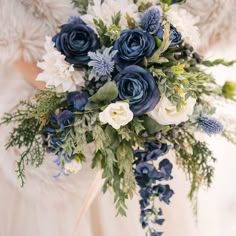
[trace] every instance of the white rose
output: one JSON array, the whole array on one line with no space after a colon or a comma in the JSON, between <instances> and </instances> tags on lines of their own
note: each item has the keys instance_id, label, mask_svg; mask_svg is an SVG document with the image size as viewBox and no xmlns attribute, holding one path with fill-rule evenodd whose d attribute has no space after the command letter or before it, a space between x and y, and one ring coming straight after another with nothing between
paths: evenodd
<instances>
[{"instance_id":1,"label":"white rose","mask_svg":"<svg viewBox=\"0 0 236 236\"><path fill-rule=\"evenodd\" d=\"M82 166L81 162L80 162L76 160L73 160L69 162L65 162L64 167L64 169L66 174L76 174L77 172L81 170Z\"/></svg>"},{"instance_id":2,"label":"white rose","mask_svg":"<svg viewBox=\"0 0 236 236\"><path fill-rule=\"evenodd\" d=\"M117 102L115 103L111 103L111 104L107 106L105 110L99 114L99 119L102 123L106 124L107 123L111 125L114 129L118 129L122 126L124 126L130 122L133 118L133 114L129 107L129 104L125 102Z\"/></svg>"},{"instance_id":3,"label":"white rose","mask_svg":"<svg viewBox=\"0 0 236 236\"><path fill-rule=\"evenodd\" d=\"M173 124L177 125L188 120L190 115L192 115L196 101L197 100L191 97L186 100L186 104L178 111L175 105L173 105L167 97L162 97L160 101L154 109L154 110L149 113L149 116L162 125L168 125Z\"/></svg>"}]
</instances>

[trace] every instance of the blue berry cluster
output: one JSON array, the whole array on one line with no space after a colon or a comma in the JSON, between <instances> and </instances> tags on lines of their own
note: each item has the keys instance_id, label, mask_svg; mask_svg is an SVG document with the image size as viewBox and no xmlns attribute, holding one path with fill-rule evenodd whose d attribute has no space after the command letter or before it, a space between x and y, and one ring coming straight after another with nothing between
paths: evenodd
<instances>
[{"instance_id":1,"label":"blue berry cluster","mask_svg":"<svg viewBox=\"0 0 236 236\"><path fill-rule=\"evenodd\" d=\"M167 144L151 142L146 142L144 151L139 149L134 152L135 158L134 167L134 171L137 183L140 188L139 193L141 198L140 201L141 214L140 215L140 222L143 228L147 228L151 236L160 236L163 234L161 232L157 232L153 226L155 224L162 225L164 221L163 216L162 210L155 207L155 201L157 198L161 201L167 204L170 204L170 199L174 193L170 186L166 184L156 183L166 180L171 180L172 178L171 174L173 166L168 159L164 159L159 162L158 168L152 163L166 154L169 150L169 146Z\"/></svg>"}]
</instances>

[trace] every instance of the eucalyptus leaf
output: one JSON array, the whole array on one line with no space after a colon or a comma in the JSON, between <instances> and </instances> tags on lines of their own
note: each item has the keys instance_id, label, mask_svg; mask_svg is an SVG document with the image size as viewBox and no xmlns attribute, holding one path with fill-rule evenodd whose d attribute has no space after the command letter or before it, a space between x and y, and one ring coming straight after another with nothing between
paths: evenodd
<instances>
[{"instance_id":1,"label":"eucalyptus leaf","mask_svg":"<svg viewBox=\"0 0 236 236\"><path fill-rule=\"evenodd\" d=\"M110 81L108 82L96 92L93 96L89 98L90 101L96 103L105 103L110 102L116 98L117 98L118 94L118 89L115 83L116 82Z\"/></svg>"},{"instance_id":2,"label":"eucalyptus leaf","mask_svg":"<svg viewBox=\"0 0 236 236\"><path fill-rule=\"evenodd\" d=\"M161 130L164 130L162 129L166 126L161 125L155 121L155 120L148 116L144 116L143 119L144 120L143 125L149 134L153 134Z\"/></svg>"}]
</instances>

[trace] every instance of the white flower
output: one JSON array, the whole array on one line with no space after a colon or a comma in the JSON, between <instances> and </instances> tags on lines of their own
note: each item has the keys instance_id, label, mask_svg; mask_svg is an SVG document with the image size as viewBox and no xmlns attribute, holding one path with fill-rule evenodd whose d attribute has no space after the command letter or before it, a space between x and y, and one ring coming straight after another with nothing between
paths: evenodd
<instances>
[{"instance_id":1,"label":"white flower","mask_svg":"<svg viewBox=\"0 0 236 236\"><path fill-rule=\"evenodd\" d=\"M112 23L112 19L116 14L120 12L121 14L120 26L123 29L127 28L127 21L126 16L127 14L132 17L138 22L139 20L138 5L134 4L132 0L104 0L102 3L102 0L93 0L94 4L89 4L88 9L86 14L80 17L85 21L85 22L93 28L94 28L93 20L94 18L103 20L106 25L111 25Z\"/></svg>"},{"instance_id":2,"label":"white flower","mask_svg":"<svg viewBox=\"0 0 236 236\"><path fill-rule=\"evenodd\" d=\"M65 162L64 166L64 170L66 174L75 174L79 172L82 168L81 162L80 162L76 160L73 160L69 162Z\"/></svg>"},{"instance_id":3,"label":"white flower","mask_svg":"<svg viewBox=\"0 0 236 236\"><path fill-rule=\"evenodd\" d=\"M154 110L149 113L149 116L159 123L159 124L164 125L176 124L177 125L188 120L190 115L192 115L196 101L197 100L191 97L186 100L186 104L178 111L175 105L173 105L167 97L162 97L160 101L154 109Z\"/></svg>"},{"instance_id":4,"label":"white flower","mask_svg":"<svg viewBox=\"0 0 236 236\"><path fill-rule=\"evenodd\" d=\"M82 71L75 71L74 67L70 64L65 61L65 56L60 53L54 46L54 43L50 37L46 37L46 41L44 46L46 51L46 53L43 57L43 61L38 63L37 66L43 70L42 74L41 72L36 79L38 81L43 81L46 83L46 87L49 88L55 88L57 92L64 92L68 91L69 92L77 90L77 86L82 86L84 82L83 78L84 72Z\"/></svg>"},{"instance_id":5,"label":"white flower","mask_svg":"<svg viewBox=\"0 0 236 236\"><path fill-rule=\"evenodd\" d=\"M130 122L133 118L133 114L129 107L129 104L125 102L117 102L115 103L111 103L111 104L107 106L105 110L99 114L99 119L102 123L106 124L107 123L111 125L114 129L118 129L122 126L124 126Z\"/></svg>"},{"instance_id":6,"label":"white flower","mask_svg":"<svg viewBox=\"0 0 236 236\"><path fill-rule=\"evenodd\" d=\"M198 18L196 18L184 9L182 9L179 7L175 5L173 5L167 13L167 20L181 33L183 38L185 42L191 45L195 48L199 46L200 42L200 36L198 27L196 25L198 22Z\"/></svg>"}]
</instances>

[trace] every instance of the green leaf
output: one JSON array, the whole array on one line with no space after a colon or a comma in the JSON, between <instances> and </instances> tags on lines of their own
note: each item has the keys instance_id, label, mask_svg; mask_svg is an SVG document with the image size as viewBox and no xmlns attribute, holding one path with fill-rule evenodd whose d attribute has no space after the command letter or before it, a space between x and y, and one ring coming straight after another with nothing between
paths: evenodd
<instances>
[{"instance_id":1,"label":"green leaf","mask_svg":"<svg viewBox=\"0 0 236 236\"><path fill-rule=\"evenodd\" d=\"M209 67L221 65L227 66L231 66L235 64L236 62L236 60L230 61L226 61L223 59L217 59L213 61L211 61L207 60L202 62L203 65Z\"/></svg>"},{"instance_id":2,"label":"green leaf","mask_svg":"<svg viewBox=\"0 0 236 236\"><path fill-rule=\"evenodd\" d=\"M89 98L90 101L96 103L106 103L110 102L116 98L117 98L118 94L118 89L115 82L111 81L108 82L96 92L93 96Z\"/></svg>"},{"instance_id":3,"label":"green leaf","mask_svg":"<svg viewBox=\"0 0 236 236\"><path fill-rule=\"evenodd\" d=\"M170 24L168 23L167 22L164 26L164 31L163 40L161 44L157 50L154 54L148 61L151 63L159 63L160 57L169 47L171 42L170 43L169 37L170 39ZM157 40L157 45L159 44L159 40L155 39Z\"/></svg>"},{"instance_id":4,"label":"green leaf","mask_svg":"<svg viewBox=\"0 0 236 236\"><path fill-rule=\"evenodd\" d=\"M152 6L152 2L150 1L146 2L146 0L145 0L141 2L139 6L139 12L143 12L148 9Z\"/></svg>"},{"instance_id":5,"label":"green leaf","mask_svg":"<svg viewBox=\"0 0 236 236\"><path fill-rule=\"evenodd\" d=\"M108 124L105 130L106 140L105 145L106 143L106 147L108 147L113 150L115 150L119 145L119 140L117 131L114 129L109 125Z\"/></svg>"},{"instance_id":6,"label":"green leaf","mask_svg":"<svg viewBox=\"0 0 236 236\"><path fill-rule=\"evenodd\" d=\"M133 193L136 187L136 183L134 175L132 168L133 168L133 163L134 159L133 150L129 142L123 141L119 147L118 146L117 153L118 164L119 170L119 174L123 174L124 178L123 185L124 185L123 189L131 198L133 195Z\"/></svg>"},{"instance_id":7,"label":"green leaf","mask_svg":"<svg viewBox=\"0 0 236 236\"><path fill-rule=\"evenodd\" d=\"M138 27L138 25L134 18L130 16L127 14L126 15L127 23L129 28L132 29L134 29Z\"/></svg>"},{"instance_id":8,"label":"green leaf","mask_svg":"<svg viewBox=\"0 0 236 236\"><path fill-rule=\"evenodd\" d=\"M93 137L95 141L96 145L96 151L100 150L104 150L105 148L106 137L103 129L98 125L97 124L94 128L93 133Z\"/></svg>"},{"instance_id":9,"label":"green leaf","mask_svg":"<svg viewBox=\"0 0 236 236\"><path fill-rule=\"evenodd\" d=\"M130 133L128 132L130 132L128 128L126 127L121 127L118 131L118 133L121 137L123 140L130 141L131 139Z\"/></svg>"},{"instance_id":10,"label":"green leaf","mask_svg":"<svg viewBox=\"0 0 236 236\"><path fill-rule=\"evenodd\" d=\"M112 17L112 24L113 24L117 26L119 25L121 18L121 12L120 11L113 16Z\"/></svg>"},{"instance_id":11,"label":"green leaf","mask_svg":"<svg viewBox=\"0 0 236 236\"><path fill-rule=\"evenodd\" d=\"M136 118L134 118L132 122L132 125L134 130L137 135L141 134L139 133L145 130L145 128L143 124L143 121Z\"/></svg>"},{"instance_id":12,"label":"green leaf","mask_svg":"<svg viewBox=\"0 0 236 236\"><path fill-rule=\"evenodd\" d=\"M85 107L85 111L97 110L98 109L102 106L101 105L96 103L90 102L89 101Z\"/></svg>"},{"instance_id":13,"label":"green leaf","mask_svg":"<svg viewBox=\"0 0 236 236\"><path fill-rule=\"evenodd\" d=\"M170 126L165 126L161 125L155 121L155 120L148 116L144 116L146 117L143 117L144 122L143 125L149 134L153 134L160 131L161 130L166 129Z\"/></svg>"}]
</instances>

